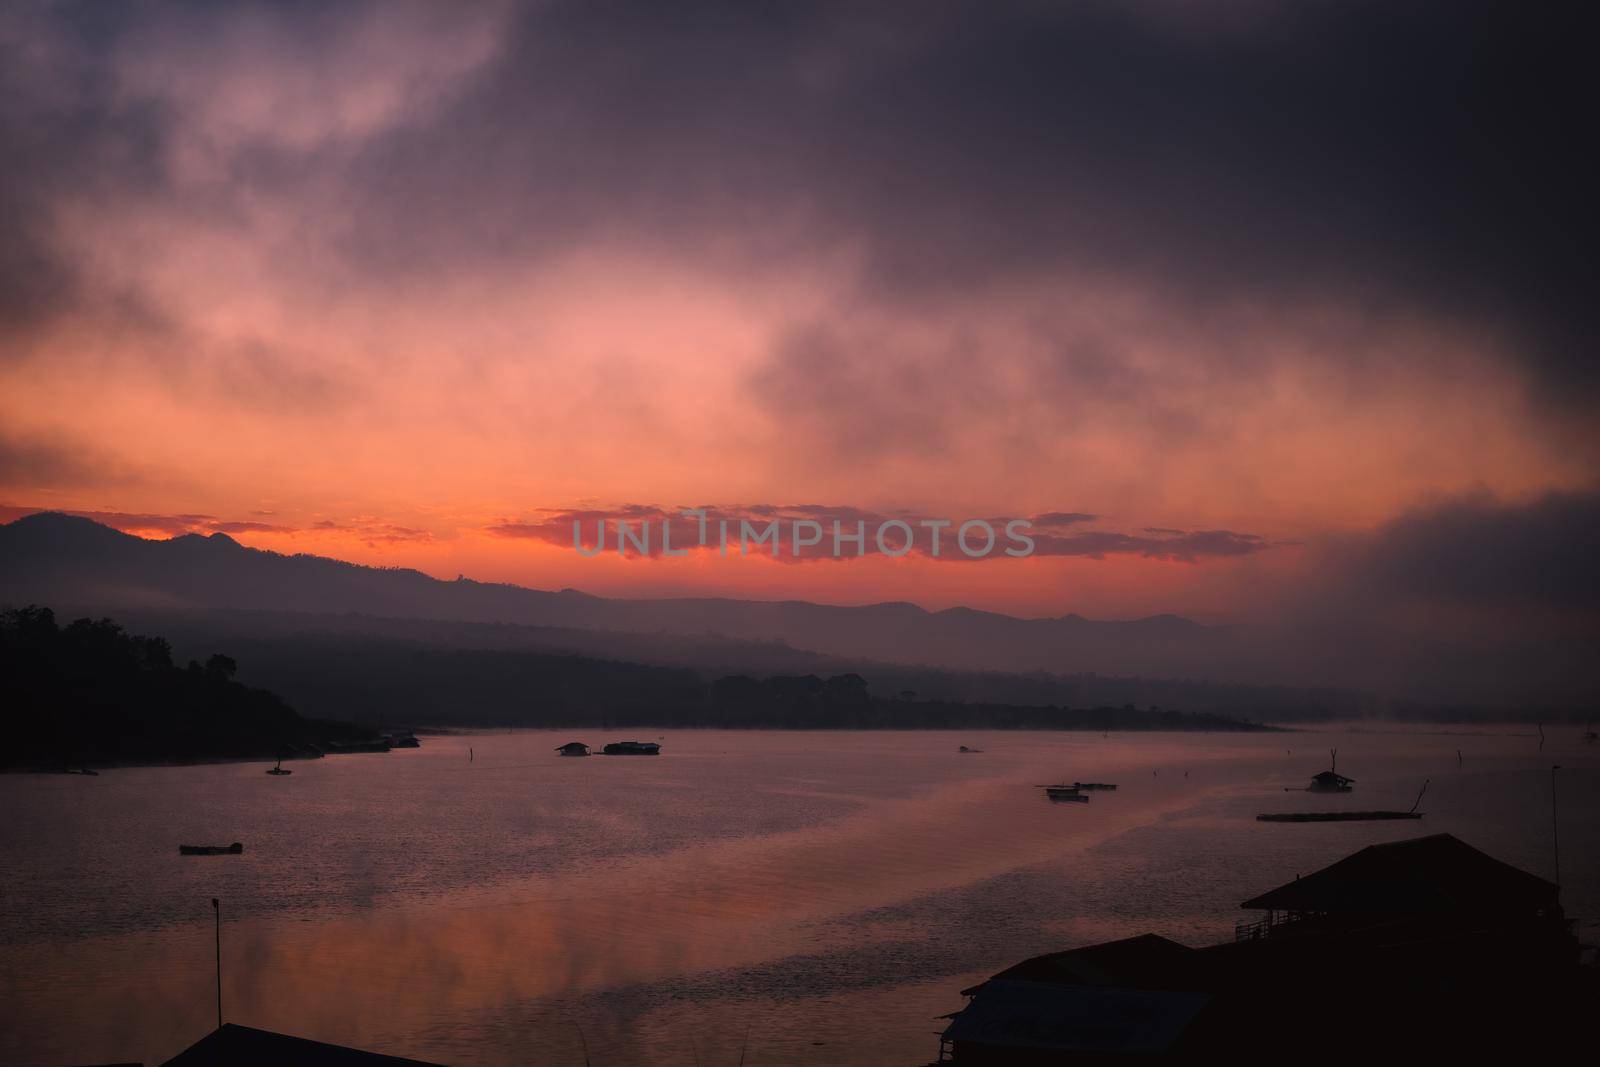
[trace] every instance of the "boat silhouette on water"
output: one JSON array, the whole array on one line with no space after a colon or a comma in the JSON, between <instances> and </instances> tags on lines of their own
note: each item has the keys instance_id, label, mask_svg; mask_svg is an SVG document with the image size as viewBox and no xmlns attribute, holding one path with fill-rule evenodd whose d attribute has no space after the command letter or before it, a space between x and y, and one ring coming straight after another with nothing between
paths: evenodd
<instances>
[{"instance_id":1,"label":"boat silhouette on water","mask_svg":"<svg viewBox=\"0 0 1600 1067\"><path fill-rule=\"evenodd\" d=\"M1337 750L1332 748L1330 769L1313 776L1309 785L1303 788L1303 791L1325 793L1347 793L1353 791L1354 779L1339 775L1336 770ZM1286 786L1284 791L1301 791Z\"/></svg>"},{"instance_id":2,"label":"boat silhouette on water","mask_svg":"<svg viewBox=\"0 0 1600 1067\"><path fill-rule=\"evenodd\" d=\"M1423 812L1374 811L1324 812L1283 813L1265 813L1256 815L1257 821L1276 822L1334 822L1421 819Z\"/></svg>"},{"instance_id":3,"label":"boat silhouette on water","mask_svg":"<svg viewBox=\"0 0 1600 1067\"><path fill-rule=\"evenodd\" d=\"M659 755L661 746L657 743L630 740L609 743L604 746L602 752L606 755Z\"/></svg>"},{"instance_id":4,"label":"boat silhouette on water","mask_svg":"<svg viewBox=\"0 0 1600 1067\"><path fill-rule=\"evenodd\" d=\"M1358 811L1335 811L1280 813L1263 813L1256 816L1257 821L1306 823L1311 822L1383 821L1421 819L1424 813L1416 811L1430 782L1426 779L1411 809L1407 811L1380 810Z\"/></svg>"},{"instance_id":5,"label":"boat silhouette on water","mask_svg":"<svg viewBox=\"0 0 1600 1067\"><path fill-rule=\"evenodd\" d=\"M285 776L290 775L294 772L281 768L281 758L274 767L266 770L266 774L274 776Z\"/></svg>"},{"instance_id":6,"label":"boat silhouette on water","mask_svg":"<svg viewBox=\"0 0 1600 1067\"><path fill-rule=\"evenodd\" d=\"M239 842L235 842L229 845L221 846L197 845L187 845L179 844L178 849L180 855L237 855L243 853L243 845Z\"/></svg>"},{"instance_id":7,"label":"boat silhouette on water","mask_svg":"<svg viewBox=\"0 0 1600 1067\"><path fill-rule=\"evenodd\" d=\"M1039 786L1044 789L1049 800L1053 803L1086 803L1091 799L1075 785L1068 785L1064 784L1047 785Z\"/></svg>"}]
</instances>

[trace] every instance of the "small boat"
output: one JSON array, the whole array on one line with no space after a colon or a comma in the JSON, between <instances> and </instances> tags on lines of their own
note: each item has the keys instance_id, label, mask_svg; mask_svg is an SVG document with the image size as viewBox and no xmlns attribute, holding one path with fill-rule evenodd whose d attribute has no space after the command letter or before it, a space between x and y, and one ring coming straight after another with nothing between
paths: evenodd
<instances>
[{"instance_id":1,"label":"small boat","mask_svg":"<svg viewBox=\"0 0 1600 1067\"><path fill-rule=\"evenodd\" d=\"M958 750L959 753L978 754L982 752L982 750L970 747L965 745L961 745Z\"/></svg>"},{"instance_id":2,"label":"small boat","mask_svg":"<svg viewBox=\"0 0 1600 1067\"><path fill-rule=\"evenodd\" d=\"M1332 762L1329 770L1314 775L1309 786L1304 787L1304 791L1324 793L1347 793L1353 791L1354 779L1339 775L1336 770L1337 749L1331 750ZM1286 787L1286 791L1294 791Z\"/></svg>"},{"instance_id":3,"label":"small boat","mask_svg":"<svg viewBox=\"0 0 1600 1067\"><path fill-rule=\"evenodd\" d=\"M1110 783L1082 782L1074 783L1075 788L1084 791L1113 791L1118 788L1116 784Z\"/></svg>"},{"instance_id":4,"label":"small boat","mask_svg":"<svg viewBox=\"0 0 1600 1067\"><path fill-rule=\"evenodd\" d=\"M607 743L603 748L602 753L608 755L659 755L661 746L657 743L651 742L629 741Z\"/></svg>"},{"instance_id":5,"label":"small boat","mask_svg":"<svg viewBox=\"0 0 1600 1067\"><path fill-rule=\"evenodd\" d=\"M556 751L562 756L567 757L585 757L590 755L589 749L586 744L573 741L557 747Z\"/></svg>"},{"instance_id":6,"label":"small boat","mask_svg":"<svg viewBox=\"0 0 1600 1067\"><path fill-rule=\"evenodd\" d=\"M1056 803L1065 802L1088 803L1089 797L1080 791L1075 785L1057 784L1041 786L1050 800Z\"/></svg>"},{"instance_id":7,"label":"small boat","mask_svg":"<svg viewBox=\"0 0 1600 1067\"><path fill-rule=\"evenodd\" d=\"M388 738L392 748L420 748L420 742L413 733L409 733L393 735Z\"/></svg>"},{"instance_id":8,"label":"small boat","mask_svg":"<svg viewBox=\"0 0 1600 1067\"><path fill-rule=\"evenodd\" d=\"M1381 811L1369 811L1303 812L1258 814L1257 821L1278 822L1329 822L1397 820L1422 818L1424 813L1419 812Z\"/></svg>"},{"instance_id":9,"label":"small boat","mask_svg":"<svg viewBox=\"0 0 1600 1067\"><path fill-rule=\"evenodd\" d=\"M180 844L178 848L180 855L237 855L243 853L243 845L239 841L225 846L187 845Z\"/></svg>"},{"instance_id":10,"label":"small boat","mask_svg":"<svg viewBox=\"0 0 1600 1067\"><path fill-rule=\"evenodd\" d=\"M281 759L279 759L276 766L267 770L265 774L276 776L286 776L294 773L290 770L286 770L281 767Z\"/></svg>"},{"instance_id":11,"label":"small boat","mask_svg":"<svg viewBox=\"0 0 1600 1067\"><path fill-rule=\"evenodd\" d=\"M70 775L89 776L98 776L99 772L93 769L80 767L81 768L65 768L61 773Z\"/></svg>"}]
</instances>

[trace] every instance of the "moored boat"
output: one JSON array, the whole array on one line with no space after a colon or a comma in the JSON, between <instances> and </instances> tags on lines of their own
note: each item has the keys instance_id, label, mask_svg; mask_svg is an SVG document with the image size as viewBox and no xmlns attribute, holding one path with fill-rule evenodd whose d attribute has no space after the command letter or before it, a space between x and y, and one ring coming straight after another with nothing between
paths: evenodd
<instances>
[{"instance_id":1,"label":"moored boat","mask_svg":"<svg viewBox=\"0 0 1600 1067\"><path fill-rule=\"evenodd\" d=\"M1278 822L1335 822L1358 821L1383 821L1420 819L1425 814L1416 810L1426 792L1430 780L1425 780L1411 809L1404 811L1381 810L1274 813L1263 813L1256 816L1257 821Z\"/></svg>"},{"instance_id":2,"label":"moored boat","mask_svg":"<svg viewBox=\"0 0 1600 1067\"><path fill-rule=\"evenodd\" d=\"M180 844L178 848L180 855L231 855L243 854L243 845L239 841L225 846L187 845Z\"/></svg>"},{"instance_id":3,"label":"moored boat","mask_svg":"<svg viewBox=\"0 0 1600 1067\"><path fill-rule=\"evenodd\" d=\"M1329 770L1314 775L1309 785L1303 791L1323 793L1347 793L1353 791L1354 779L1338 774L1336 770L1337 749L1332 749L1331 754L1332 761Z\"/></svg>"},{"instance_id":4,"label":"moored boat","mask_svg":"<svg viewBox=\"0 0 1600 1067\"><path fill-rule=\"evenodd\" d=\"M602 753L608 755L659 755L661 746L657 743L630 740L608 743L603 748Z\"/></svg>"},{"instance_id":5,"label":"moored boat","mask_svg":"<svg viewBox=\"0 0 1600 1067\"><path fill-rule=\"evenodd\" d=\"M1411 819L1421 819L1423 812L1377 811L1302 812L1290 813L1266 813L1256 815L1257 821L1278 822L1333 822L1356 821L1377 821Z\"/></svg>"}]
</instances>

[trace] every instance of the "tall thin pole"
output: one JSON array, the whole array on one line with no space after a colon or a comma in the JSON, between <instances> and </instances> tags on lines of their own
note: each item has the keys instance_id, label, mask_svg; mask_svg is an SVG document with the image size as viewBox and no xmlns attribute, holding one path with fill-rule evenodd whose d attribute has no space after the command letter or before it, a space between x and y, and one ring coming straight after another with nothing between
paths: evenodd
<instances>
[{"instance_id":1,"label":"tall thin pole","mask_svg":"<svg viewBox=\"0 0 1600 1067\"><path fill-rule=\"evenodd\" d=\"M1552 828L1552 837L1555 866L1555 881L1559 892L1561 882L1559 860L1559 839L1557 814L1556 773L1562 765L1552 765L1551 772Z\"/></svg>"},{"instance_id":2,"label":"tall thin pole","mask_svg":"<svg viewBox=\"0 0 1600 1067\"><path fill-rule=\"evenodd\" d=\"M222 1004L222 976L220 946L220 903L218 898L213 897L211 901L213 906L215 919L216 969L216 990L217 1024L219 1031L223 1025Z\"/></svg>"}]
</instances>

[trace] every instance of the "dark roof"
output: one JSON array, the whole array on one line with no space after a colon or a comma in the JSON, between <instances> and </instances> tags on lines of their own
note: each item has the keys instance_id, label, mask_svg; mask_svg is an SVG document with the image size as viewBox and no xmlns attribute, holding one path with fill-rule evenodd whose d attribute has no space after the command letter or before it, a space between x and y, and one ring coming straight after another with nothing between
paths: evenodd
<instances>
[{"instance_id":1,"label":"dark roof","mask_svg":"<svg viewBox=\"0 0 1600 1067\"><path fill-rule=\"evenodd\" d=\"M1000 972L989 981L1006 980L1078 985L1111 986L1145 989L1190 989L1196 958L1196 950L1154 934L1144 934L1129 938L1031 958ZM970 995L985 987L986 983L962 992Z\"/></svg>"},{"instance_id":2,"label":"dark roof","mask_svg":"<svg viewBox=\"0 0 1600 1067\"><path fill-rule=\"evenodd\" d=\"M1370 846L1328 867L1242 903L1242 908L1347 914L1411 914L1459 911L1504 912L1535 911L1557 905L1558 886L1489 856L1447 833L1420 838Z\"/></svg>"},{"instance_id":3,"label":"dark roof","mask_svg":"<svg viewBox=\"0 0 1600 1067\"><path fill-rule=\"evenodd\" d=\"M167 1062L164 1067L308 1067L440 1067L423 1061L389 1056L233 1024L225 1024Z\"/></svg>"},{"instance_id":4,"label":"dark roof","mask_svg":"<svg viewBox=\"0 0 1600 1067\"><path fill-rule=\"evenodd\" d=\"M1152 1054L1171 1050L1210 998L1202 993L1156 991L995 979L985 984L971 1003L956 1015L941 1037L957 1043L1009 1049Z\"/></svg>"}]
</instances>

